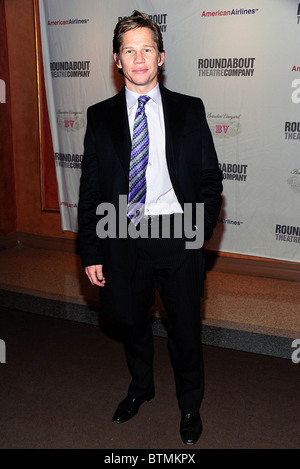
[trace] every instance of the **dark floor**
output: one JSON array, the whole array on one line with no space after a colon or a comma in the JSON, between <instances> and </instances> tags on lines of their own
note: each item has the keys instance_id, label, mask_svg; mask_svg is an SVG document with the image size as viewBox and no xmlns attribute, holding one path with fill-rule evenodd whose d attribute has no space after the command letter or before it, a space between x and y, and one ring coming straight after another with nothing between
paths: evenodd
<instances>
[{"instance_id":1,"label":"dark floor","mask_svg":"<svg viewBox=\"0 0 300 469\"><path fill-rule=\"evenodd\" d=\"M135 419L120 425L111 422L112 415L120 400L125 396L129 379L121 344L109 338L96 326L0 308L0 337L6 346L6 363L0 363L0 449L74 449L175 449L179 451L188 450L179 437L179 425L180 417L175 396L174 383L165 338L155 337L155 363L156 397L150 402L143 405ZM204 425L203 435L193 449L300 449L300 364L295 364L290 360L224 349L218 347L204 346L204 355L206 374L206 390L201 412Z\"/></svg>"}]
</instances>

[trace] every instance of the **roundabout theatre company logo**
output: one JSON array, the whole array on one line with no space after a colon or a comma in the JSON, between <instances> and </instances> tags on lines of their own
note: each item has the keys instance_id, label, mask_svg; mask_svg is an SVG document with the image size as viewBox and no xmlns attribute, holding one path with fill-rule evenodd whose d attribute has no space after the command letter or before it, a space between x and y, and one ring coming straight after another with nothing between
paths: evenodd
<instances>
[{"instance_id":1,"label":"roundabout theatre company logo","mask_svg":"<svg viewBox=\"0 0 300 469\"><path fill-rule=\"evenodd\" d=\"M205 76L212 77L210 76L225 77L253 77L254 73L254 66L255 58L240 58L198 58L198 72L199 76Z\"/></svg>"}]
</instances>

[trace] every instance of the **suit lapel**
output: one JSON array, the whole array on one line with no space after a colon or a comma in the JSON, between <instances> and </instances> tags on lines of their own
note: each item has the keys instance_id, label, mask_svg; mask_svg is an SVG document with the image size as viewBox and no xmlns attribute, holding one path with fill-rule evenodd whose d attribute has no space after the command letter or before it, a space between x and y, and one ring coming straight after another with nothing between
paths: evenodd
<instances>
[{"instance_id":1,"label":"suit lapel","mask_svg":"<svg viewBox=\"0 0 300 469\"><path fill-rule=\"evenodd\" d=\"M176 98L176 94L168 90L162 85L160 85L164 115L166 140L166 158L171 181L176 194L180 203L183 200L179 186L178 181L178 150L180 147L180 141L183 134L185 119L185 111Z\"/></svg>"},{"instance_id":2,"label":"suit lapel","mask_svg":"<svg viewBox=\"0 0 300 469\"><path fill-rule=\"evenodd\" d=\"M129 181L129 171L131 148L131 140L129 128L128 117L126 104L125 91L124 87L115 97L111 104L108 114L109 126L111 137L115 147L117 155L123 168L127 181Z\"/></svg>"}]
</instances>

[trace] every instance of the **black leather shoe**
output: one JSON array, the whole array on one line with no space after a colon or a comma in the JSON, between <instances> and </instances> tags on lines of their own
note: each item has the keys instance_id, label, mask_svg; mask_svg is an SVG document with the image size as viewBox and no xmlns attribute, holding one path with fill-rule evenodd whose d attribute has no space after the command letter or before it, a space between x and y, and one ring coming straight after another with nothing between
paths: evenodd
<instances>
[{"instance_id":1,"label":"black leather shoe","mask_svg":"<svg viewBox=\"0 0 300 469\"><path fill-rule=\"evenodd\" d=\"M181 413L180 434L181 438L183 442L188 445L192 445L196 443L201 435L203 429L202 422L200 417L199 412L193 413L183 412Z\"/></svg>"},{"instance_id":2,"label":"black leather shoe","mask_svg":"<svg viewBox=\"0 0 300 469\"><path fill-rule=\"evenodd\" d=\"M120 403L113 417L112 421L116 423L122 423L127 421L134 417L138 412L140 407L144 402L149 401L154 397L155 393L153 392L142 398L132 398L128 396Z\"/></svg>"}]
</instances>

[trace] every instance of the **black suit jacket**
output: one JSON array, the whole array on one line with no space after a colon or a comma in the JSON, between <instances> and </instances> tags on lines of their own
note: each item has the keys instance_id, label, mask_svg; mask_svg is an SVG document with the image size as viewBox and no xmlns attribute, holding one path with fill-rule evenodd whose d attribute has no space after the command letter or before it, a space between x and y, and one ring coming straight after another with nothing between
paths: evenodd
<instances>
[{"instance_id":1,"label":"black suit jacket","mask_svg":"<svg viewBox=\"0 0 300 469\"><path fill-rule=\"evenodd\" d=\"M87 128L85 137L78 211L79 231L79 244L83 267L90 265L103 264L103 270L106 281L106 286L100 288L100 302L104 312L118 320L129 323L131 319L130 282L134 256L129 240L122 238L111 238L99 239L96 232L96 225L100 218L96 214L97 205L106 201L114 205L118 216L120 194L128 194L131 141L126 104L125 87L117 95L90 107L87 112ZM173 92L160 85L165 124L166 142L166 158L171 181L180 204L192 203L194 208L197 202L204 203L204 237L206 241L210 238L217 221L222 202L222 174L220 170L211 134L206 119L204 106L201 99Z\"/></svg>"}]
</instances>

